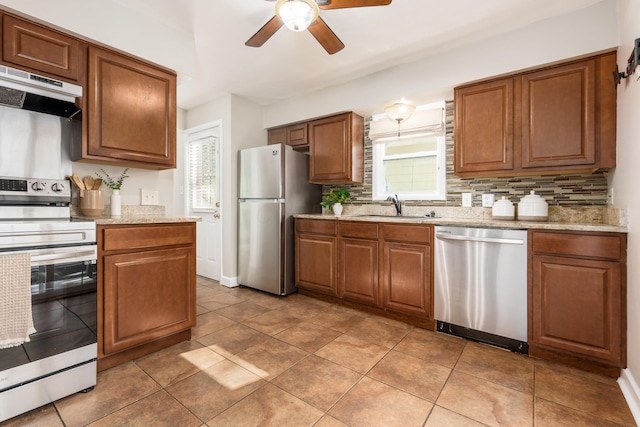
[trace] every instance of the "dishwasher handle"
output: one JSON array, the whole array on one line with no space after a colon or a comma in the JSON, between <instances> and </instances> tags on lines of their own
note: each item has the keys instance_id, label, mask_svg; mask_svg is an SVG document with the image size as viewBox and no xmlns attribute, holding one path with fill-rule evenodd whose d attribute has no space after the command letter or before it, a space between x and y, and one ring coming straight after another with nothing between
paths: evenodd
<instances>
[{"instance_id":1,"label":"dishwasher handle","mask_svg":"<svg viewBox=\"0 0 640 427\"><path fill-rule=\"evenodd\" d=\"M495 243L504 244L521 245L525 243L523 239L511 239L499 238L477 237L457 235L442 233L437 233L435 237L444 240L466 241L484 243Z\"/></svg>"}]
</instances>

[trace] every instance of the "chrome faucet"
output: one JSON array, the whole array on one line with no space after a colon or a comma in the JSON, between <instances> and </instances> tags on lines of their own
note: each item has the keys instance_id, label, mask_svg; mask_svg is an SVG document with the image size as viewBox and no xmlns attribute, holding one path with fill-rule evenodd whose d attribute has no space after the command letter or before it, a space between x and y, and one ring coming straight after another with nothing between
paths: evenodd
<instances>
[{"instance_id":1,"label":"chrome faucet","mask_svg":"<svg viewBox=\"0 0 640 427\"><path fill-rule=\"evenodd\" d=\"M398 198L397 193L394 198L394 196L390 196L385 200L393 202L396 210L396 216L401 216L402 214L402 208L401 203Z\"/></svg>"}]
</instances>

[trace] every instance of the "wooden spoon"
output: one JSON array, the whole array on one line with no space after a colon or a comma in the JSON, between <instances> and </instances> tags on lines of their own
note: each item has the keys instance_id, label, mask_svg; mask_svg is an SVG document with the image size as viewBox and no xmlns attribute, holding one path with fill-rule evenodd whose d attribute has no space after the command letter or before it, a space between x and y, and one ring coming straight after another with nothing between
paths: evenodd
<instances>
[{"instance_id":1,"label":"wooden spoon","mask_svg":"<svg viewBox=\"0 0 640 427\"><path fill-rule=\"evenodd\" d=\"M80 190L84 190L86 189L83 182L82 181L77 173L73 173L71 177L72 181Z\"/></svg>"},{"instance_id":2,"label":"wooden spoon","mask_svg":"<svg viewBox=\"0 0 640 427\"><path fill-rule=\"evenodd\" d=\"M84 184L86 189L89 190L93 189L94 180L91 176L88 176L84 177Z\"/></svg>"},{"instance_id":3,"label":"wooden spoon","mask_svg":"<svg viewBox=\"0 0 640 427\"><path fill-rule=\"evenodd\" d=\"M99 190L101 186L102 182L102 179L100 178L98 178L94 180L94 183L92 189L95 190Z\"/></svg>"}]
</instances>

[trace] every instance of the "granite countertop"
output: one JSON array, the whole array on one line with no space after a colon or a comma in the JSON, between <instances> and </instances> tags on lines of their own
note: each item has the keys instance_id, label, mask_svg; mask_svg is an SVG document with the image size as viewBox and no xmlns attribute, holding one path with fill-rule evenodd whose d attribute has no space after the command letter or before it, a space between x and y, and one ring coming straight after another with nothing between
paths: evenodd
<instances>
[{"instance_id":1,"label":"granite countertop","mask_svg":"<svg viewBox=\"0 0 640 427\"><path fill-rule=\"evenodd\" d=\"M93 217L83 216L79 210L72 209L72 220L87 220L94 221L98 225L138 224L180 223L191 222L197 222L201 221L201 217L194 217L190 216L182 217L165 216L165 206L150 206L122 205L122 215L119 217L110 217L108 208L104 210L101 216L97 217Z\"/></svg>"},{"instance_id":2,"label":"granite countertop","mask_svg":"<svg viewBox=\"0 0 640 427\"><path fill-rule=\"evenodd\" d=\"M519 229L526 229L572 231L610 232L627 233L626 220L626 214L623 210L610 208L549 208L549 221L542 222L528 221L492 220L491 215L491 209L450 207L446 208L432 208L406 206L401 217L395 216L394 208L382 210L376 207L351 206L340 217L332 214L296 214L295 218L347 221L384 222L454 226ZM434 210L437 217L433 218L424 215Z\"/></svg>"}]
</instances>

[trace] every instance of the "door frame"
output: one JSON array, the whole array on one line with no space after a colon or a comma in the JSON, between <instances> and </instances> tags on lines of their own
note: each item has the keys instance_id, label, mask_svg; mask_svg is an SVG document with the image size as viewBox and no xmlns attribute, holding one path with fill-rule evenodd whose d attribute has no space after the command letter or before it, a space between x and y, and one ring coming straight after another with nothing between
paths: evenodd
<instances>
[{"instance_id":1,"label":"door frame","mask_svg":"<svg viewBox=\"0 0 640 427\"><path fill-rule=\"evenodd\" d=\"M183 178L185 185L185 189L183 197L184 212L191 213L189 195L189 137L193 134L211 129L218 128L217 166L217 192L220 205L218 210L220 215L217 232L219 237L218 248L220 264L220 284L222 281L222 271L224 263L223 243L222 234L224 218L224 201L223 187L221 184L221 179L223 175L224 162L222 162L223 154L223 125L221 119L211 121L184 130L184 147L183 151L184 159L183 163L184 169L184 174Z\"/></svg>"}]
</instances>

